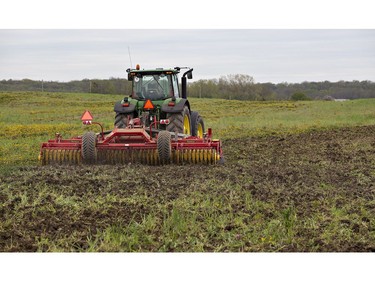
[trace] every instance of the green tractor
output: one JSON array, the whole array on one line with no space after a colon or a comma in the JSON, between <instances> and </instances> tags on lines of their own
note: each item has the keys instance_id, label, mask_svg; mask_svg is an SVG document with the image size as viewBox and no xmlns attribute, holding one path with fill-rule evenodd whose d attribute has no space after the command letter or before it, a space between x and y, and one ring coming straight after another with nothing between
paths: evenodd
<instances>
[{"instance_id":1,"label":"green tractor","mask_svg":"<svg viewBox=\"0 0 375 281\"><path fill-rule=\"evenodd\" d=\"M133 82L131 95L116 103L113 109L116 113L115 120L115 129L108 131L104 131L102 124L98 122L93 122L93 117L89 111L85 111L81 118L83 125L100 125L101 133L87 132L82 136L77 136L64 140L60 134L56 134L55 138L41 144L41 148L39 156L42 165L57 164L121 164L138 163L154 165L165 164L213 164L225 162L220 139L213 139L212 129L208 128L206 133L203 120L197 111L191 111L190 105L187 99L187 79L191 79L193 69L189 68L181 77L181 88L179 87L178 76L182 68L143 70L137 65L136 69L128 69L128 80Z\"/></svg>"},{"instance_id":2,"label":"green tractor","mask_svg":"<svg viewBox=\"0 0 375 281\"><path fill-rule=\"evenodd\" d=\"M116 113L114 126L118 128L126 128L133 125L142 125L148 128L155 126L152 130L154 134L165 130L176 136L194 136L200 138L204 138L204 123L203 119L198 112L191 110L189 102L187 99L187 79L192 79L192 68L184 68L188 70L182 75L181 82L181 88L179 84L178 75L183 68L177 67L170 69L159 68L148 70L142 70L137 64L136 69L127 69L128 76L128 80L132 82L132 90L131 94L115 104L114 109ZM155 119L161 122L154 122Z\"/></svg>"}]
</instances>

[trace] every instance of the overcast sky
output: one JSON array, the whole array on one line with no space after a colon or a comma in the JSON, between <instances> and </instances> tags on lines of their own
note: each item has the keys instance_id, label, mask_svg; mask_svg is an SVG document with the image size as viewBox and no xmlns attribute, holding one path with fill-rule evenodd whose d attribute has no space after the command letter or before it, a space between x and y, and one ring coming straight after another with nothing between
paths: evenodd
<instances>
[{"instance_id":1,"label":"overcast sky","mask_svg":"<svg viewBox=\"0 0 375 281\"><path fill-rule=\"evenodd\" d=\"M368 80L375 81L375 29L354 30L350 29L309 29L305 30L295 29L192 29L144 29L140 30L128 29L85 29L71 29L67 30L55 29L33 29L29 30L9 29L0 29L0 79L21 79L25 78L49 81L64 81L99 78L126 77L126 69L131 66L128 49L129 48L133 67L138 63L144 68L184 66L194 67L194 80L214 78L229 74L247 74L254 77L256 82L296 82L311 81Z\"/></svg>"}]
</instances>

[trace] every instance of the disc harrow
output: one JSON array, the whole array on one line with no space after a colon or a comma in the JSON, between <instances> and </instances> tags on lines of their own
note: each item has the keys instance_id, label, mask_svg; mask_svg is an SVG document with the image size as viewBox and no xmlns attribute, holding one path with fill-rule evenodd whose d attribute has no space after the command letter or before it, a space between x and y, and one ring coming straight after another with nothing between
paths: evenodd
<instances>
[{"instance_id":1,"label":"disc harrow","mask_svg":"<svg viewBox=\"0 0 375 281\"><path fill-rule=\"evenodd\" d=\"M186 164L205 164L203 165L216 164L222 160L221 141L212 139L212 131L203 138L193 137L178 138L177 141L174 137L169 138L169 142L164 144L164 142L158 141L158 137L153 138L143 129L120 129L116 128L107 135L96 134L96 139L91 150L94 151L95 159L90 158L90 161L86 161L83 148L83 141L89 138L79 137L63 140L58 133L55 139L42 144L39 160L42 165L70 165L93 164L123 164L136 163L152 165L175 164L181 165ZM160 151L160 145L166 146L162 154ZM91 131L85 134L93 134Z\"/></svg>"}]
</instances>

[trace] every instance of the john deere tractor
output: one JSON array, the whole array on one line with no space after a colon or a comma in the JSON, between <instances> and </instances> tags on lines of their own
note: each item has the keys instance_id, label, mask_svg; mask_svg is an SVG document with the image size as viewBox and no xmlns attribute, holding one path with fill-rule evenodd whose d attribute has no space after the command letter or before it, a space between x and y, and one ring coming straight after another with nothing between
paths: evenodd
<instances>
[{"instance_id":1,"label":"john deere tractor","mask_svg":"<svg viewBox=\"0 0 375 281\"><path fill-rule=\"evenodd\" d=\"M176 136L195 136L203 139L204 129L204 121L198 112L191 110L189 102L187 99L187 79L192 79L192 68L184 68L188 70L182 75L181 82L181 88L179 84L178 75L183 68L177 67L170 69L159 68L147 70L142 70L137 64L136 69L127 69L128 76L128 80L132 82L132 90L131 94L115 104L114 109L116 113L115 120L115 127L120 128L125 128L137 121L138 122L148 128L152 125L157 127L152 129L153 134L165 130L170 132ZM155 119L161 122L154 122Z\"/></svg>"}]
</instances>

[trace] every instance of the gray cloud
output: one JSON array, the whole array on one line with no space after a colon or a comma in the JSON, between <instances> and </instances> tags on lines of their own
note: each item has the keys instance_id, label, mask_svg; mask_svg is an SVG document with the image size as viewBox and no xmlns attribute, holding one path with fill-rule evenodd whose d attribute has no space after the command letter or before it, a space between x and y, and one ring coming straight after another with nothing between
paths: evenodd
<instances>
[{"instance_id":1,"label":"gray cloud","mask_svg":"<svg viewBox=\"0 0 375 281\"><path fill-rule=\"evenodd\" d=\"M0 79L24 79L22 78L65 81L87 78L125 77L125 70L130 66L128 45L130 48L133 66L138 62L143 68L185 66L194 67L195 79L218 78L222 75L238 73L248 74L254 77L257 82L282 82L357 80L374 80L375 74L375 30L254 30L250 29L200 30L131 30L77 30L0 30Z\"/></svg>"}]
</instances>

